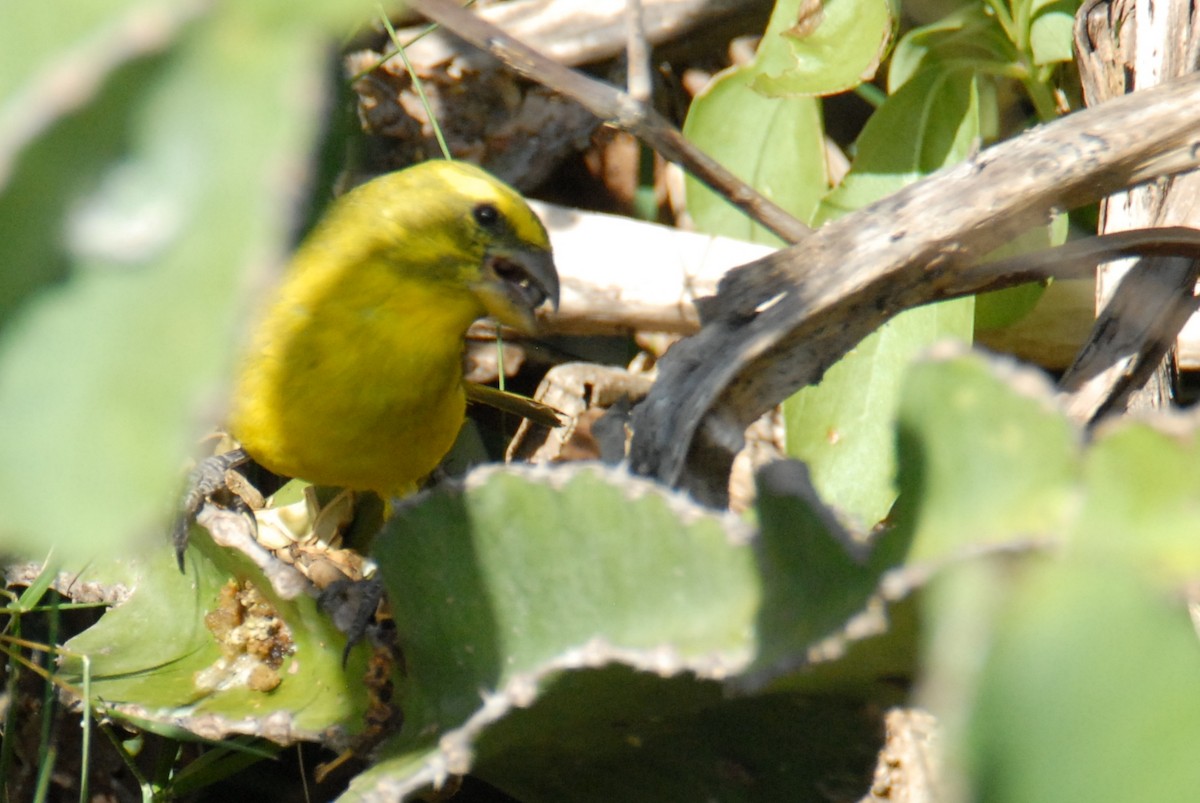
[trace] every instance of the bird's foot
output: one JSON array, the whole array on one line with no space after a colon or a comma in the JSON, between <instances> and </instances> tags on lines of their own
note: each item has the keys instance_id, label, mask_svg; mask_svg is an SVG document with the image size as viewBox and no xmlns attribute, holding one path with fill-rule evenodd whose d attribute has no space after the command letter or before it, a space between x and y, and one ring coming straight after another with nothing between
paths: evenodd
<instances>
[{"instance_id":1,"label":"bird's foot","mask_svg":"<svg viewBox=\"0 0 1200 803\"><path fill-rule=\"evenodd\" d=\"M231 451L211 456L201 460L188 476L187 485L172 531L172 540L180 572L185 570L184 555L188 542L190 528L201 508L214 494L228 487L225 473L250 461L250 457L243 449L238 448ZM237 512L248 514L253 521L253 515L245 501L235 493L229 495L228 505Z\"/></svg>"}]
</instances>

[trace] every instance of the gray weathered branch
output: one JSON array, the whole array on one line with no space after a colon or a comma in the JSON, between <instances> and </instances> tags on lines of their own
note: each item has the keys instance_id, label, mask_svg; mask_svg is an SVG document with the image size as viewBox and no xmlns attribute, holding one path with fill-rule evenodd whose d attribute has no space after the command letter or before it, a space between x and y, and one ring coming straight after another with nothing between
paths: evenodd
<instances>
[{"instance_id":1,"label":"gray weathered branch","mask_svg":"<svg viewBox=\"0 0 1200 803\"><path fill-rule=\"evenodd\" d=\"M1121 188L1191 169L1200 164L1200 76L1193 75L1071 115L995 146L824 227L799 244L732 272L701 312L706 324L699 334L677 345L661 361L659 378L646 401L634 410L633 470L688 488L704 501L723 501L728 466L747 424L799 388L817 381L826 369L872 331L903 310L986 287L979 270L966 270L983 256L1030 227L1046 222L1052 213L1090 203Z\"/></svg>"}]
</instances>

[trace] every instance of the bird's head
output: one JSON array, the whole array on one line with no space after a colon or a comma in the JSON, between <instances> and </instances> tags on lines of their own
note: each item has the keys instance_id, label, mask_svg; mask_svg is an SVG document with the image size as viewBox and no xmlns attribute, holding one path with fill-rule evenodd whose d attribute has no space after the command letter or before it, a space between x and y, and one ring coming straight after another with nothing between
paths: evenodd
<instances>
[{"instance_id":1,"label":"bird's head","mask_svg":"<svg viewBox=\"0 0 1200 803\"><path fill-rule=\"evenodd\" d=\"M372 180L341 198L343 208L368 208L378 223L372 228L371 242L357 244L357 248L367 248L407 271L417 271L452 293L470 292L486 313L503 324L530 334L536 327L535 311L548 300L557 310L559 298L559 281L545 227L518 192L476 166L457 161L433 160Z\"/></svg>"},{"instance_id":2,"label":"bird's head","mask_svg":"<svg viewBox=\"0 0 1200 803\"><path fill-rule=\"evenodd\" d=\"M559 303L559 280L544 229L540 233L540 239L545 245L537 245L538 239L526 239L513 231L491 240L485 249L479 278L470 283L471 288L483 304L489 315L500 323L530 334L536 329L535 311L547 300L556 311ZM514 219L527 216L541 230L541 224L523 201L520 209L511 210L507 215L490 203L483 203L473 207L473 216L482 228L504 229L513 225Z\"/></svg>"}]
</instances>

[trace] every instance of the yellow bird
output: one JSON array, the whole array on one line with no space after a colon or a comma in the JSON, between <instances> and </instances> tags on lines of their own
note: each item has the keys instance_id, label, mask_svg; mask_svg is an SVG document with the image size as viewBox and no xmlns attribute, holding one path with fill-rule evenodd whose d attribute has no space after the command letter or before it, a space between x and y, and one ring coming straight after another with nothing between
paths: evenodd
<instances>
[{"instance_id":1,"label":"yellow bird","mask_svg":"<svg viewBox=\"0 0 1200 803\"><path fill-rule=\"evenodd\" d=\"M486 315L526 333L535 329L534 310L547 300L557 307L559 284L545 227L517 192L477 167L443 159L424 163L368 181L336 200L296 252L273 302L266 309L240 362L227 426L247 455L274 473L320 484L375 491L385 498L408 492L439 463L452 446L463 423L468 396L492 402L496 391L465 384L462 365L465 333L472 322ZM186 543L186 531L175 538L178 550Z\"/></svg>"},{"instance_id":2,"label":"yellow bird","mask_svg":"<svg viewBox=\"0 0 1200 803\"><path fill-rule=\"evenodd\" d=\"M518 193L478 168L461 162L431 161L371 181L340 197L297 251L277 297L264 316L239 369L229 421L230 432L254 460L275 473L322 484L374 491L385 497L406 491L435 468L452 446L464 420L466 399L462 369L464 337L469 325L486 315L527 333L535 329L534 309L547 299L557 306L559 286L547 235L541 222Z\"/></svg>"}]
</instances>

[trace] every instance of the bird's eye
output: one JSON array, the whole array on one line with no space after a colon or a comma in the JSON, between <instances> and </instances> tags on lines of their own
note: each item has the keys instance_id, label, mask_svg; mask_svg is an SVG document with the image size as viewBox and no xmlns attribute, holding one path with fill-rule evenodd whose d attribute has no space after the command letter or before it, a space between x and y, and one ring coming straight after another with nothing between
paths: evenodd
<instances>
[{"instance_id":1,"label":"bird's eye","mask_svg":"<svg viewBox=\"0 0 1200 803\"><path fill-rule=\"evenodd\" d=\"M473 212L473 217L478 224L486 228L492 228L499 222L500 214L496 207L489 203L482 203L474 207Z\"/></svg>"}]
</instances>

